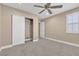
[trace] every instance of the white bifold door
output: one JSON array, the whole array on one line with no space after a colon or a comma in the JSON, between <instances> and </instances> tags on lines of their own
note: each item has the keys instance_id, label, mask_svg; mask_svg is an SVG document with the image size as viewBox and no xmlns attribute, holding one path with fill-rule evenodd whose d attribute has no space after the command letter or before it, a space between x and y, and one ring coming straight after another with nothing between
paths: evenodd
<instances>
[{"instance_id":1,"label":"white bifold door","mask_svg":"<svg viewBox=\"0 0 79 59\"><path fill-rule=\"evenodd\" d=\"M25 17L21 16L19 16L13 15L12 18L12 44L15 45L21 44L25 43Z\"/></svg>"}]
</instances>

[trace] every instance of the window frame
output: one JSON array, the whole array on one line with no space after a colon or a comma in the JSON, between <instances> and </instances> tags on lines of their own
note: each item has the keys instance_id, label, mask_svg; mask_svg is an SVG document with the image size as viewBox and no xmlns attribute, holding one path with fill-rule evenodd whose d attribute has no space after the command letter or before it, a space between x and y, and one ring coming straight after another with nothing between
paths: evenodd
<instances>
[{"instance_id":1,"label":"window frame","mask_svg":"<svg viewBox=\"0 0 79 59\"><path fill-rule=\"evenodd\" d=\"M68 15L66 15L66 33L79 33L79 12L75 12L76 13L68 14ZM73 30L74 30L73 27L75 23L75 26L77 26L77 31L74 32ZM72 25L72 28L71 31L69 31L69 28L68 28L70 25ZM72 18L70 18L72 21L69 23L69 21L68 20L69 18L68 17L72 17ZM75 21L73 22L74 18L73 17L75 17L75 19L77 19L77 22L75 22ZM75 30L76 30L76 29Z\"/></svg>"}]
</instances>

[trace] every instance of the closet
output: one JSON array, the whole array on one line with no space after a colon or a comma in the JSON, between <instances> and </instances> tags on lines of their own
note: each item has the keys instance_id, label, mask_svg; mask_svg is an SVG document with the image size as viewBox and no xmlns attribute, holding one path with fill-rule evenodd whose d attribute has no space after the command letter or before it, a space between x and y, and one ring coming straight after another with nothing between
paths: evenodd
<instances>
[{"instance_id":1,"label":"closet","mask_svg":"<svg viewBox=\"0 0 79 59\"><path fill-rule=\"evenodd\" d=\"M25 18L25 41L33 40L33 19Z\"/></svg>"},{"instance_id":2,"label":"closet","mask_svg":"<svg viewBox=\"0 0 79 59\"><path fill-rule=\"evenodd\" d=\"M11 26L12 30L12 45L16 45L26 43L24 42L31 40L29 41L33 40L33 19L30 19L23 16L12 15L12 28Z\"/></svg>"}]
</instances>

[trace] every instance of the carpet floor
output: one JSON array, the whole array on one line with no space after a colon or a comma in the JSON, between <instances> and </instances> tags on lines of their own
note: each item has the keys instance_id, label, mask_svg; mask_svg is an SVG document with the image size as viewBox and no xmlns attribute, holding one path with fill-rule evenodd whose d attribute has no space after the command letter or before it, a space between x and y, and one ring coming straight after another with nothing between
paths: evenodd
<instances>
[{"instance_id":1,"label":"carpet floor","mask_svg":"<svg viewBox=\"0 0 79 59\"><path fill-rule=\"evenodd\" d=\"M79 56L79 48L77 47L75 47L68 45L56 42L49 40L45 39L41 39L37 42L27 42L24 44L19 45L9 48L2 50L0 53L1 56Z\"/></svg>"}]
</instances>

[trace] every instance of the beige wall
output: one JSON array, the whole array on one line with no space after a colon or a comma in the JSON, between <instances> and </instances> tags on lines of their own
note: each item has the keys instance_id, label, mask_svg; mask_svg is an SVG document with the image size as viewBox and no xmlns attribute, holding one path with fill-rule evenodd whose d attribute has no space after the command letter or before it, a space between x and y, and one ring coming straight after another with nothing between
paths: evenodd
<instances>
[{"instance_id":1,"label":"beige wall","mask_svg":"<svg viewBox=\"0 0 79 59\"><path fill-rule=\"evenodd\" d=\"M0 48L1 46L1 5L0 7Z\"/></svg>"},{"instance_id":2,"label":"beige wall","mask_svg":"<svg viewBox=\"0 0 79 59\"><path fill-rule=\"evenodd\" d=\"M48 18L49 19L45 19L46 21L46 35L47 37L56 39L69 42L74 43L78 43L79 45L79 34L74 34L66 33L66 15L71 13L79 11L79 8L75 8L75 9L62 13Z\"/></svg>"},{"instance_id":3,"label":"beige wall","mask_svg":"<svg viewBox=\"0 0 79 59\"><path fill-rule=\"evenodd\" d=\"M38 39L38 35L39 37L38 32L38 18L34 15L27 12L25 12L12 8L2 5L2 12L1 10L2 14L2 17L1 15L2 19L1 21L2 29L1 27L2 32L1 30L2 38L1 37L2 41L2 46L8 45L12 44L11 33L11 16L12 14L17 15L25 16L33 19L34 20L33 23L34 21L33 27L34 25L33 31L34 29L34 33L32 34L34 34L33 38L34 40Z\"/></svg>"}]
</instances>

